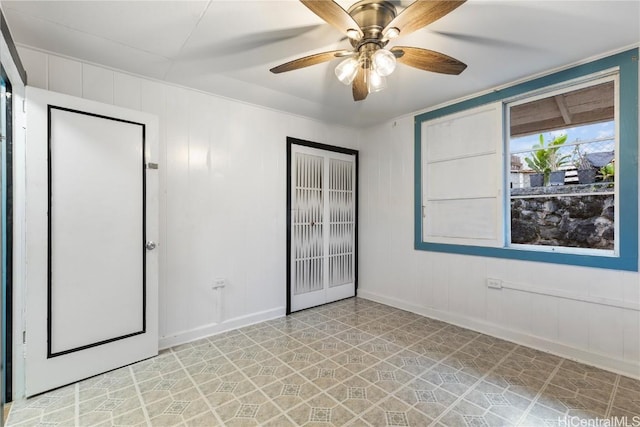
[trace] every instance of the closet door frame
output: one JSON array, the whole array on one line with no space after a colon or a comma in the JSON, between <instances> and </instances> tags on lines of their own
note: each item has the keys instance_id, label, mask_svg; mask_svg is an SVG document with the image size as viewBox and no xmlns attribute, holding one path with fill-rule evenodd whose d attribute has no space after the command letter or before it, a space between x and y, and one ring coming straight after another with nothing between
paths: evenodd
<instances>
[{"instance_id":1,"label":"closet door frame","mask_svg":"<svg viewBox=\"0 0 640 427\"><path fill-rule=\"evenodd\" d=\"M359 166L359 151L352 149L308 141L287 136L286 157L286 225L287 229L286 244L286 315L291 314L291 276L292 224L292 146L295 145L313 148L342 154L353 155L355 158L355 213L354 236L354 296L357 295L358 285L358 218L359 178L358 174Z\"/></svg>"}]
</instances>

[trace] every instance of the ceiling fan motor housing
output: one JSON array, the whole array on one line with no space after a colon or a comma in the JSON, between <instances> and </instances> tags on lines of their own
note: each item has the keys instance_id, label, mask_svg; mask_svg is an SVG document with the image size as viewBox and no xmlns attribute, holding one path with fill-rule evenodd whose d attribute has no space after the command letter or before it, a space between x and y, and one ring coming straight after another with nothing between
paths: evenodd
<instances>
[{"instance_id":1,"label":"ceiling fan motor housing","mask_svg":"<svg viewBox=\"0 0 640 427\"><path fill-rule=\"evenodd\" d=\"M377 45L377 48L373 46L369 46L367 49L375 50L385 46L388 41L383 39L382 30L396 17L397 13L395 6L389 1L381 0L362 0L352 5L348 10L349 15L357 22L364 34L362 38L358 40L351 39L350 42L355 49L360 50L363 46L370 45Z\"/></svg>"}]
</instances>

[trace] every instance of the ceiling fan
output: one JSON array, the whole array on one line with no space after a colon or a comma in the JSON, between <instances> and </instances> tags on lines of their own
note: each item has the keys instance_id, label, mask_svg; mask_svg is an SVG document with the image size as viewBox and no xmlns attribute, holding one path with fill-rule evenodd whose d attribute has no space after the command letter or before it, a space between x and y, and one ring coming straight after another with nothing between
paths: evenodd
<instances>
[{"instance_id":1,"label":"ceiling fan","mask_svg":"<svg viewBox=\"0 0 640 427\"><path fill-rule=\"evenodd\" d=\"M451 12L467 0L416 0L403 11L398 14L393 3L387 0L362 0L354 4L346 11L333 0L299 0L308 8L321 18L338 29L349 38L353 50L336 50L311 55L288 62L271 69L271 73L279 73L295 70L339 58L345 58L335 69L336 77L346 85L352 84L353 97L355 101L364 100L368 94L384 89L386 85L386 77L394 71L397 62L427 71L447 74L458 75L466 68L466 64L439 52L415 47L395 46L390 49L384 49L390 40L413 32L435 21Z\"/></svg>"}]
</instances>

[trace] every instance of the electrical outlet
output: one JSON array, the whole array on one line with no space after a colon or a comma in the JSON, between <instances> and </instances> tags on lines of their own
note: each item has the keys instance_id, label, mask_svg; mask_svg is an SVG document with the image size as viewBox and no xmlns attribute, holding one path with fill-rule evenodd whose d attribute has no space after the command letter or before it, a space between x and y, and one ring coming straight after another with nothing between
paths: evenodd
<instances>
[{"instance_id":1,"label":"electrical outlet","mask_svg":"<svg viewBox=\"0 0 640 427\"><path fill-rule=\"evenodd\" d=\"M499 279L492 278L488 278L487 277L486 282L488 288L497 289L502 289L502 281Z\"/></svg>"},{"instance_id":2,"label":"electrical outlet","mask_svg":"<svg viewBox=\"0 0 640 427\"><path fill-rule=\"evenodd\" d=\"M213 289L224 288L226 284L226 282L224 278L217 278L213 280L212 290Z\"/></svg>"}]
</instances>

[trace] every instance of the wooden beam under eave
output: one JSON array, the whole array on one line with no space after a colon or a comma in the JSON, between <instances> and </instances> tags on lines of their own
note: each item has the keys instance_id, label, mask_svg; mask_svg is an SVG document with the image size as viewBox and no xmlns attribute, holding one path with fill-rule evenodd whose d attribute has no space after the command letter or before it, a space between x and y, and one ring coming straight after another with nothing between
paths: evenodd
<instances>
[{"instance_id":1,"label":"wooden beam under eave","mask_svg":"<svg viewBox=\"0 0 640 427\"><path fill-rule=\"evenodd\" d=\"M554 117L556 118L521 123L523 124L515 125L510 127L510 134L511 138L541 133L556 130L565 129L567 126L561 116ZM590 124L611 121L614 115L614 106L581 113L577 113L572 116L574 125Z\"/></svg>"},{"instance_id":2,"label":"wooden beam under eave","mask_svg":"<svg viewBox=\"0 0 640 427\"><path fill-rule=\"evenodd\" d=\"M568 125L572 123L572 118L567 106L564 95L556 95L554 98L557 105L560 111L562 117L564 121L564 123Z\"/></svg>"}]
</instances>

